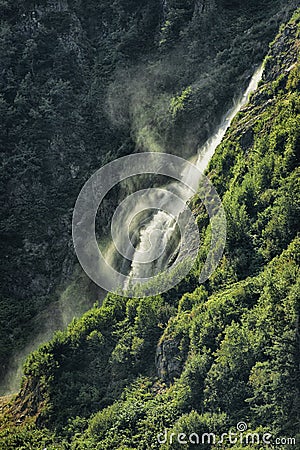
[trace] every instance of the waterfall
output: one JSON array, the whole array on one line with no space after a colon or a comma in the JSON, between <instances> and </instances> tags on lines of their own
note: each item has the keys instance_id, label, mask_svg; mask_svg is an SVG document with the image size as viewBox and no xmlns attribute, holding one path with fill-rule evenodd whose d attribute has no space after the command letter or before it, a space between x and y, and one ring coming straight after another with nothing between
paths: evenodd
<instances>
[{"instance_id":1,"label":"waterfall","mask_svg":"<svg viewBox=\"0 0 300 450\"><path fill-rule=\"evenodd\" d=\"M216 149L221 142L227 131L232 121L237 114L248 102L250 96L257 88L258 84L262 77L263 69L261 65L255 72L251 79L248 87L244 93L234 105L227 113L221 124L214 135L209 139L199 151L197 160L196 164L199 169L203 172L205 171Z\"/></svg>"},{"instance_id":2,"label":"waterfall","mask_svg":"<svg viewBox=\"0 0 300 450\"><path fill-rule=\"evenodd\" d=\"M169 262L174 258L179 244L176 245L176 220L182 210L182 206L178 208L178 214L177 218L171 216L162 210L161 198L158 204L158 210L146 226L140 230L138 244L131 263L130 277L151 277L156 275L168 266ZM194 163L202 173L207 169L209 162L218 146L221 142L234 117L245 106L249 99L250 94L256 90L264 69L261 65L255 72L245 92L234 104L226 114L217 130L205 143L199 150L193 159ZM174 193L180 191L181 197L188 201L193 194L188 188L177 182L173 182L163 188ZM146 264L142 262L141 256L145 251L149 253L153 253L153 262ZM157 253L160 248L167 250L157 258ZM183 180L188 179L191 175L189 171L183 175ZM191 183L196 186L199 184L199 179L195 179Z\"/></svg>"}]
</instances>

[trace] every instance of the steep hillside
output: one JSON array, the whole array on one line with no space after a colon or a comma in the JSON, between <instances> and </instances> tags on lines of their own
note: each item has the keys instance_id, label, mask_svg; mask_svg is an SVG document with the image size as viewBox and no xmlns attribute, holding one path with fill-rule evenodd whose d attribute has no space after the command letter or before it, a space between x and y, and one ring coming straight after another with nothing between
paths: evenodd
<instances>
[{"instance_id":1,"label":"steep hillside","mask_svg":"<svg viewBox=\"0 0 300 450\"><path fill-rule=\"evenodd\" d=\"M1 23L0 30L1 63L0 86L0 108L1 114L0 141L3 164L1 171L1 259L0 376L8 375L0 390L7 392L20 359L36 346L35 339L48 340L55 329L63 327L73 318L89 308L101 294L83 275L78 275L71 239L71 216L75 200L83 184L95 170L108 161L135 151L160 149L187 156L195 153L196 149L211 132L234 97L246 83L254 65L261 61L281 22L287 19L298 0L272 0L256 1L194 0L102 1L34 0L22 1L2 0L0 6ZM110 198L106 210L112 210L116 199Z\"/></svg>"},{"instance_id":2,"label":"steep hillside","mask_svg":"<svg viewBox=\"0 0 300 450\"><path fill-rule=\"evenodd\" d=\"M109 294L101 308L95 307L27 359L21 391L12 402L2 408L6 423L2 432L2 444L6 450L20 448L29 449L41 444L50 449L130 449L223 448L218 446L169 443L159 444L156 436L167 428L169 435L214 432L217 436L236 430L236 423L244 421L252 432L271 433L273 438L294 437L300 433L299 363L300 355L299 312L299 218L300 78L300 15L299 11L286 26L282 27L266 58L263 79L248 105L238 115L210 163L208 174L222 197L228 220L228 237L226 250L221 264L211 279L203 286L196 286L209 238L206 214L197 196L192 200L198 224L206 245L200 254L195 270L176 288L161 296L139 299L128 299ZM262 447L253 443L242 447L250 450ZM227 443L225 448L242 449L240 445ZM280 448L290 448L287 443Z\"/></svg>"}]
</instances>

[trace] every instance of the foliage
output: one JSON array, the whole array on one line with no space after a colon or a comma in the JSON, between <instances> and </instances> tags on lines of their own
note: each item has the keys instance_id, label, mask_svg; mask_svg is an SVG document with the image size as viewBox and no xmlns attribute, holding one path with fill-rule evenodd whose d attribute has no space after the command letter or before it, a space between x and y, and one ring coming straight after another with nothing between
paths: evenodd
<instances>
[{"instance_id":1,"label":"foliage","mask_svg":"<svg viewBox=\"0 0 300 450\"><path fill-rule=\"evenodd\" d=\"M276 436L293 436L300 431L299 366L299 316L300 312L299 271L300 238L297 218L299 214L299 125L300 101L298 79L299 13L280 32L270 49L262 82L248 105L238 116L210 163L209 176L222 197L228 220L228 237L225 255L213 278L200 288L196 284L209 244L210 231L198 197L193 198L192 207L199 212L198 223L204 244L192 273L175 289L161 296L129 299L109 294L101 306L97 305L30 356L25 365L25 375L20 393L13 404L15 416L23 418L22 411L36 419L36 426L21 425L18 429L6 427L1 436L4 448L31 448L39 443L73 450L161 448L156 436L161 433L214 432L219 436L233 428L243 419L254 431L266 430ZM191 15L191 2L170 2L168 16L170 31L162 30L171 48L175 39L184 39L184 23ZM62 82L51 86L53 97L44 98L34 114L41 128L44 119L50 117L55 127L58 113L55 108L55 101L59 101L61 91L66 99L71 91L69 82ZM175 91L182 93L173 105L187 121L194 91L188 93L189 103L185 103L187 93L182 88ZM231 14L246 7L241 2L216 2L219 6L226 3ZM126 16L122 3L117 3L120 18ZM16 99L19 108L27 107L20 96ZM178 448L177 444L165 443L163 449ZM66 114L73 114L68 106L70 99L66 102ZM5 111L7 100L2 99L0 105ZM190 26L197 27L192 18ZM186 443L185 448L196 448Z\"/></svg>"}]
</instances>

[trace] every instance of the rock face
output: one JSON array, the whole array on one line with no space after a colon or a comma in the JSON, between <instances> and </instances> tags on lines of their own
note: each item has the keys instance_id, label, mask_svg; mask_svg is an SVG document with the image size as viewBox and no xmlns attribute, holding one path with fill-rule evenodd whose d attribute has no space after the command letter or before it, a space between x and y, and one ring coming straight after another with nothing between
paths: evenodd
<instances>
[{"instance_id":1,"label":"rock face","mask_svg":"<svg viewBox=\"0 0 300 450\"><path fill-rule=\"evenodd\" d=\"M158 377L164 381L168 383L172 382L174 379L180 375L183 366L179 346L179 341L170 339L169 340L165 340L160 344L158 345L156 353L156 365Z\"/></svg>"},{"instance_id":2,"label":"rock face","mask_svg":"<svg viewBox=\"0 0 300 450\"><path fill-rule=\"evenodd\" d=\"M264 81L268 81L267 82L276 80L280 75L284 76L289 73L289 72L296 62L299 49L295 48L297 44L296 33L297 35L297 26L290 23L283 31L279 39L276 41L272 47L266 62L265 69L265 74Z\"/></svg>"},{"instance_id":3,"label":"rock face","mask_svg":"<svg viewBox=\"0 0 300 450\"><path fill-rule=\"evenodd\" d=\"M285 27L280 35L271 47L265 62L265 67L262 78L262 82L267 86L267 89L263 86L254 93L251 98L251 105L244 109L245 114L240 126L236 128L234 135L238 135L241 147L246 151L250 148L253 143L253 139L254 133L253 126L259 115L275 101L272 94L270 99L270 93L274 93L285 87L291 70L295 67L298 59L299 51L299 42L297 38L298 33L297 24L290 23Z\"/></svg>"}]
</instances>

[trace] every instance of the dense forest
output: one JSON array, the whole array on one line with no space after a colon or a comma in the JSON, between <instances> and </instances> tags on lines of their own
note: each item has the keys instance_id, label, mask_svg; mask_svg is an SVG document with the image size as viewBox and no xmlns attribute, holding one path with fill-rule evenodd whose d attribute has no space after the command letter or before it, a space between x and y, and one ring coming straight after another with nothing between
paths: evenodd
<instances>
[{"instance_id":1,"label":"dense forest","mask_svg":"<svg viewBox=\"0 0 300 450\"><path fill-rule=\"evenodd\" d=\"M0 348L2 387L0 402L0 448L53 450L218 448L251 449L266 448L257 443L181 444L176 440L159 443L157 436L167 430L167 435L215 433L218 438L243 422L252 433L269 433L275 438L297 438L298 445L290 445L286 439L279 448L298 448L300 436L299 226L300 74L300 14L297 1L187 0L128 0L73 2L63 0L14 2L1 0L0 48L2 65L0 88L2 173L1 180L2 284L0 302ZM75 259L71 234L72 211L80 189L92 173L102 165L121 156L144 151L163 151L190 158L214 131L226 111L246 87L253 72L263 62L264 72L257 90L236 117L209 164L207 174L222 199L227 219L227 242L222 261L210 279L200 286L198 280L209 248L210 226L199 194L190 201L203 243L193 270L180 284L166 293L152 297L130 298L103 292L84 275ZM108 198L100 229L107 235L107 218L127 192L118 191ZM21 384L16 372L26 356Z\"/></svg>"}]
</instances>

